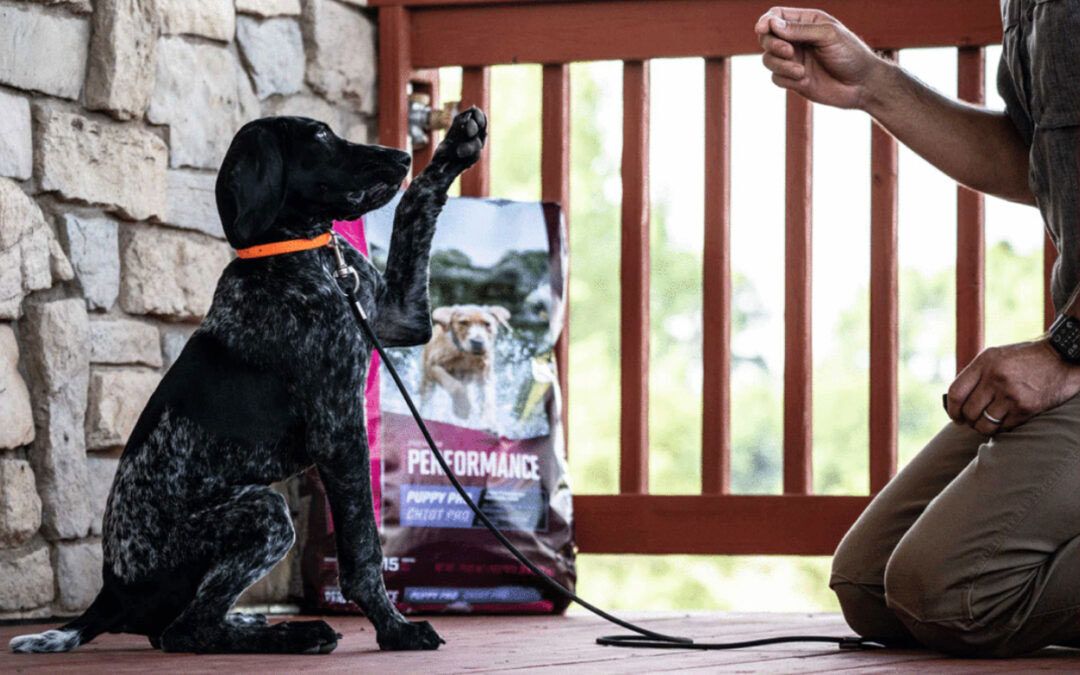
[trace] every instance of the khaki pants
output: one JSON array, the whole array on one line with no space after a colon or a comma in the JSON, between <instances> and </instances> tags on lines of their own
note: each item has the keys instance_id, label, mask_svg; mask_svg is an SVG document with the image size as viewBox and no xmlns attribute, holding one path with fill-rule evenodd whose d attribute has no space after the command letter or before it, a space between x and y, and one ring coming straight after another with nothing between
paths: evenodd
<instances>
[{"instance_id":1,"label":"khaki pants","mask_svg":"<svg viewBox=\"0 0 1080 675\"><path fill-rule=\"evenodd\" d=\"M845 536L834 557L830 586L837 593L846 621L858 634L895 645L918 644L949 653L971 656L1013 656L1051 644L1080 646L1080 395L1010 431L988 439L967 427L949 424L876 497Z\"/></svg>"}]
</instances>

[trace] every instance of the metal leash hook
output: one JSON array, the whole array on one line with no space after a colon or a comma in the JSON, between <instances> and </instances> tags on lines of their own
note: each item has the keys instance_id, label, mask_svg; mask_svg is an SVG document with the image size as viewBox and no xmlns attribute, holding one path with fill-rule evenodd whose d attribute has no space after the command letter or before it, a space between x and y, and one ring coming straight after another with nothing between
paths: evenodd
<instances>
[{"instance_id":1,"label":"metal leash hook","mask_svg":"<svg viewBox=\"0 0 1080 675\"><path fill-rule=\"evenodd\" d=\"M357 270L346 261L341 249L344 243L340 235L336 232L331 232L331 240L328 245L333 251L337 266L332 274L338 281L347 280L350 276L354 282L351 291L346 285L342 288L349 300L355 307L361 317L366 320L367 316L356 295L360 285L360 279Z\"/></svg>"}]
</instances>

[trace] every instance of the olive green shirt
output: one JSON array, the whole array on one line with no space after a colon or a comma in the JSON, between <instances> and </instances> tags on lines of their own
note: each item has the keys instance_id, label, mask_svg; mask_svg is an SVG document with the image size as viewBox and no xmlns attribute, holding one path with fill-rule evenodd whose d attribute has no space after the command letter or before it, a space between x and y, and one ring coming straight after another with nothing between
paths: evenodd
<instances>
[{"instance_id":1,"label":"olive green shirt","mask_svg":"<svg viewBox=\"0 0 1080 675\"><path fill-rule=\"evenodd\" d=\"M1005 102L1007 113L1030 148L1029 184L1059 255L1053 270L1051 285L1054 306L1060 312L1080 279L1080 0L1002 0L1003 48L997 79L998 90Z\"/></svg>"}]
</instances>

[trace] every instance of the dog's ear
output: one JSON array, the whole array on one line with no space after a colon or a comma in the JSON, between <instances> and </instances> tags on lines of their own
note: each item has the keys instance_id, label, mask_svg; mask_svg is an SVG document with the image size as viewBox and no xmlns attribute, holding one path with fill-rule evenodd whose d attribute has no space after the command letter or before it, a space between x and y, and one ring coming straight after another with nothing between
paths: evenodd
<instances>
[{"instance_id":1,"label":"dog's ear","mask_svg":"<svg viewBox=\"0 0 1080 675\"><path fill-rule=\"evenodd\" d=\"M433 321L445 329L449 329L453 317L454 311L454 307L439 307L434 310L432 314Z\"/></svg>"},{"instance_id":2,"label":"dog's ear","mask_svg":"<svg viewBox=\"0 0 1080 675\"><path fill-rule=\"evenodd\" d=\"M509 323L509 319L511 315L509 310L504 307L490 305L484 307L484 310L492 316L511 333L514 331Z\"/></svg>"},{"instance_id":3,"label":"dog's ear","mask_svg":"<svg viewBox=\"0 0 1080 675\"><path fill-rule=\"evenodd\" d=\"M227 152L218 174L215 192L219 215L228 241L235 248L240 249L258 243L270 228L283 204L285 195L284 182L285 168L279 135L267 120L258 120L246 125L235 136Z\"/></svg>"}]
</instances>

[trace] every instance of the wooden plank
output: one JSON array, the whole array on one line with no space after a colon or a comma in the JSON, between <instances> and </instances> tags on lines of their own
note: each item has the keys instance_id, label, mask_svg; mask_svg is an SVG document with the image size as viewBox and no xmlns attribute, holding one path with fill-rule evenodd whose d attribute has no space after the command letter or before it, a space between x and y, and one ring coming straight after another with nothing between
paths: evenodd
<instances>
[{"instance_id":1,"label":"wooden plank","mask_svg":"<svg viewBox=\"0 0 1080 675\"><path fill-rule=\"evenodd\" d=\"M382 652L376 648L374 634L367 619L357 616L322 617L344 636L334 653L323 656L251 654L238 655L165 653L152 649L144 636L106 633L71 653L24 655L0 651L0 672L82 673L199 672L293 673L303 671L354 673L358 667L375 672L504 672L516 669L544 669L563 672L572 666L587 672L658 672L680 669L737 669L741 672L895 672L901 668L926 672L1029 672L1033 670L1070 671L1080 667L1080 656L1074 649L1048 648L1023 658L989 660L955 659L924 650L840 650L829 644L795 643L719 652L609 648L595 644L595 637L622 631L593 616L579 614L568 616L433 616L428 618L447 643L436 652ZM799 634L846 635L851 632L838 614L718 612L632 612L620 613L621 617L653 630L686 635L698 640L718 641ZM0 641L4 644L14 636L53 628L56 624L0 625ZM272 617L273 623L294 617Z\"/></svg>"},{"instance_id":2,"label":"wooden plank","mask_svg":"<svg viewBox=\"0 0 1080 675\"><path fill-rule=\"evenodd\" d=\"M410 79L413 86L413 93L420 94L425 94L429 96L433 110L441 108L439 93L439 70L433 69L415 70ZM422 148L413 150L413 158L412 171L414 175L418 175L431 160L440 137L440 132L433 130L430 134L429 143Z\"/></svg>"},{"instance_id":3,"label":"wooden plank","mask_svg":"<svg viewBox=\"0 0 1080 675\"><path fill-rule=\"evenodd\" d=\"M461 195L471 197L487 197L490 193L490 148L491 142L490 91L490 67L467 67L462 69L462 90L460 109L464 110L474 105L482 110L488 118L488 140L477 163L460 177Z\"/></svg>"},{"instance_id":4,"label":"wooden plank","mask_svg":"<svg viewBox=\"0 0 1080 675\"><path fill-rule=\"evenodd\" d=\"M391 6L379 9L380 58L379 71L379 141L382 145L404 149L408 148L407 113L407 84L411 71L409 60L409 15L403 8Z\"/></svg>"},{"instance_id":5,"label":"wooden plank","mask_svg":"<svg viewBox=\"0 0 1080 675\"><path fill-rule=\"evenodd\" d=\"M730 242L730 138L731 116L730 59L714 58L705 61L705 180L703 281L702 494L727 494L731 486L731 440L730 436L731 400L731 370L732 288Z\"/></svg>"},{"instance_id":6,"label":"wooden plank","mask_svg":"<svg viewBox=\"0 0 1080 675\"><path fill-rule=\"evenodd\" d=\"M637 60L665 57L706 57L761 53L752 25L770 5L759 0L594 0L578 2L542 2L472 5L411 4L413 21L412 57L418 67L512 63L544 63L618 59ZM996 0L925 0L896 3L869 3L864 0L821 0L814 5L838 17L873 48L891 48L996 44L1001 41L1001 14Z\"/></svg>"},{"instance_id":7,"label":"wooden plank","mask_svg":"<svg viewBox=\"0 0 1080 675\"><path fill-rule=\"evenodd\" d=\"M787 95L785 227L785 349L784 382L784 494L809 494L812 489L812 336L811 313L812 251L812 109L809 101L790 91Z\"/></svg>"},{"instance_id":8,"label":"wooden plank","mask_svg":"<svg viewBox=\"0 0 1080 675\"><path fill-rule=\"evenodd\" d=\"M958 185L957 203L956 328L956 372L962 370L982 350L984 341L985 256L984 205L982 194ZM983 48L973 47L958 49L958 95L960 99L977 104L983 104L985 97Z\"/></svg>"},{"instance_id":9,"label":"wooden plank","mask_svg":"<svg viewBox=\"0 0 1080 675\"><path fill-rule=\"evenodd\" d=\"M898 313L898 191L897 187L898 157L896 140L876 122L871 121L871 233L870 336L869 479L871 494L880 491L897 471L899 317ZM888 52L885 57L895 61L895 52Z\"/></svg>"},{"instance_id":10,"label":"wooden plank","mask_svg":"<svg viewBox=\"0 0 1080 675\"><path fill-rule=\"evenodd\" d=\"M358 662L364 670L379 672L498 672L526 668L563 668L588 665L600 670L660 670L682 664L691 667L707 664L766 664L773 661L790 663L792 659L840 657L833 665L866 663L865 659L882 653L841 652L832 645L798 644L715 653L688 651L614 649L595 644L595 637L621 631L593 616L430 616L431 623L448 643L437 652L378 652L368 620L358 616L329 616L324 619L345 636L333 653L324 656L252 654L234 655L164 653L151 648L145 637L123 634L105 634L72 653L28 655L0 652L0 672L138 673L153 670L163 672L234 672L293 673L308 670L336 673L356 672ZM832 613L819 615L679 612L628 612L625 617L650 629L689 634L700 639L741 639L797 633L846 634L842 618ZM15 635L46 630L55 625L0 626L0 637L5 642ZM294 617L271 617L274 622ZM877 663L893 663L887 657ZM1069 661L1054 662L1067 667Z\"/></svg>"},{"instance_id":11,"label":"wooden plank","mask_svg":"<svg viewBox=\"0 0 1080 675\"><path fill-rule=\"evenodd\" d=\"M590 631L583 624L577 634L549 636L556 639L562 638L561 649L550 651L548 661L541 660L531 644L505 666L495 665L484 668L479 672L505 672L507 667L532 673L563 673L570 669L585 672L621 672L638 673L666 672L706 667L714 671L759 672L763 669L773 672L784 672L771 669L772 662L788 662L797 658L811 659L841 656L834 665L867 663L856 651L840 651L834 644L782 644L753 648L718 651L693 651L658 649L606 649L599 651L580 637L612 634L617 628L598 625ZM736 614L719 621L708 615L692 614L679 621L644 621L643 625L649 629L678 633L699 641L729 641L775 637L797 633L847 635L850 631L839 617L831 620L805 620L786 614L783 622L746 620ZM927 659L927 652L915 652L923 659Z\"/></svg>"},{"instance_id":12,"label":"wooden plank","mask_svg":"<svg viewBox=\"0 0 1080 675\"><path fill-rule=\"evenodd\" d=\"M1044 300L1043 304L1044 324L1044 329L1048 329L1053 322L1056 316L1052 295L1051 284L1053 269L1058 256L1058 252L1049 233L1044 234L1044 257L1043 274Z\"/></svg>"},{"instance_id":13,"label":"wooden plank","mask_svg":"<svg viewBox=\"0 0 1080 675\"><path fill-rule=\"evenodd\" d=\"M751 666L755 672L763 671L788 675L796 673L826 673L847 672L862 673L868 668L876 667L886 669L890 672L935 672L935 666L945 658L933 652L910 649L880 650L843 650L826 648L812 653L804 649L792 655L780 654L776 652L762 653L761 660L752 662ZM685 672L701 672L715 669L707 657L700 657L701 666L691 659L680 659L678 666L670 669ZM832 629L830 633L838 636L851 634L851 630L845 624Z\"/></svg>"},{"instance_id":14,"label":"wooden plank","mask_svg":"<svg viewBox=\"0 0 1080 675\"><path fill-rule=\"evenodd\" d=\"M566 248L564 260L569 262L570 156L570 87L569 64L544 64L542 72L542 138L541 159L542 201L559 202L567 229L565 240ZM564 447L569 450L568 423L570 301L568 285L564 290L563 329L555 345L555 355L561 395ZM569 282L569 268L564 271L564 278Z\"/></svg>"},{"instance_id":15,"label":"wooden plank","mask_svg":"<svg viewBox=\"0 0 1080 675\"><path fill-rule=\"evenodd\" d=\"M718 495L685 495L673 496L620 494L616 495L579 495L574 497L577 542L581 553L687 554L760 555L769 554L800 555L831 555L843 535L869 502L869 497L792 495L774 496Z\"/></svg>"},{"instance_id":16,"label":"wooden plank","mask_svg":"<svg viewBox=\"0 0 1080 675\"><path fill-rule=\"evenodd\" d=\"M650 229L649 164L649 63L640 61L628 61L624 63L623 84L623 141L621 167L622 184L621 241L621 407L620 434L620 493L647 493L649 434L648 417L650 265L649 243Z\"/></svg>"}]
</instances>

